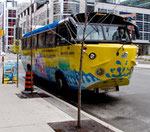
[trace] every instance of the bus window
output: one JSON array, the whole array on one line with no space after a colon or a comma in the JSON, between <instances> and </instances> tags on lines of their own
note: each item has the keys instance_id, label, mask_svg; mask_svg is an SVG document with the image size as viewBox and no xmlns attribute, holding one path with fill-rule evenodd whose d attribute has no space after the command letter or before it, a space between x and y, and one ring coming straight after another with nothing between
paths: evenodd
<instances>
[{"instance_id":1,"label":"bus window","mask_svg":"<svg viewBox=\"0 0 150 132\"><path fill-rule=\"evenodd\" d=\"M130 41L129 36L125 28L126 27L120 26L113 26L109 25L107 26L103 26L104 32L105 37L107 41Z\"/></svg>"},{"instance_id":2,"label":"bus window","mask_svg":"<svg viewBox=\"0 0 150 132\"><path fill-rule=\"evenodd\" d=\"M55 45L55 34L53 32L49 31L46 33L46 46L49 47L54 47Z\"/></svg>"},{"instance_id":3,"label":"bus window","mask_svg":"<svg viewBox=\"0 0 150 132\"><path fill-rule=\"evenodd\" d=\"M41 33L40 35L39 33L38 40L38 47L41 48L45 47L45 33Z\"/></svg>"},{"instance_id":4,"label":"bus window","mask_svg":"<svg viewBox=\"0 0 150 132\"><path fill-rule=\"evenodd\" d=\"M24 41L24 47L22 48L26 49L27 47L27 38L25 38Z\"/></svg>"},{"instance_id":5,"label":"bus window","mask_svg":"<svg viewBox=\"0 0 150 132\"><path fill-rule=\"evenodd\" d=\"M28 49L31 48L31 37L28 37L27 40L27 44L26 48Z\"/></svg>"},{"instance_id":6,"label":"bus window","mask_svg":"<svg viewBox=\"0 0 150 132\"><path fill-rule=\"evenodd\" d=\"M64 24L59 27L58 28L58 34L60 35L57 35L57 45L68 45L68 41L70 41L71 37L69 31L68 31L66 26Z\"/></svg>"},{"instance_id":7,"label":"bus window","mask_svg":"<svg viewBox=\"0 0 150 132\"><path fill-rule=\"evenodd\" d=\"M24 49L24 39L21 40L22 44L22 49Z\"/></svg>"},{"instance_id":8,"label":"bus window","mask_svg":"<svg viewBox=\"0 0 150 132\"><path fill-rule=\"evenodd\" d=\"M33 36L33 47L36 48L37 48L37 35Z\"/></svg>"},{"instance_id":9,"label":"bus window","mask_svg":"<svg viewBox=\"0 0 150 132\"><path fill-rule=\"evenodd\" d=\"M128 25L127 28L129 32L129 35L131 40L135 40L136 38L135 31L135 27L132 25Z\"/></svg>"},{"instance_id":10,"label":"bus window","mask_svg":"<svg viewBox=\"0 0 150 132\"><path fill-rule=\"evenodd\" d=\"M93 41L99 40L97 41L102 40L104 40L103 33L102 34L102 29L101 25L92 24L88 24L90 25L87 25L85 33L86 39L86 41L90 40L91 41L95 40ZM78 40L82 40L83 38L83 30L85 25L81 25L83 24L79 25L78 24L77 31L77 38Z\"/></svg>"},{"instance_id":11,"label":"bus window","mask_svg":"<svg viewBox=\"0 0 150 132\"><path fill-rule=\"evenodd\" d=\"M119 40L119 34L117 28L118 30L118 26L103 26L104 33L105 35L105 39L109 41L115 40Z\"/></svg>"}]
</instances>

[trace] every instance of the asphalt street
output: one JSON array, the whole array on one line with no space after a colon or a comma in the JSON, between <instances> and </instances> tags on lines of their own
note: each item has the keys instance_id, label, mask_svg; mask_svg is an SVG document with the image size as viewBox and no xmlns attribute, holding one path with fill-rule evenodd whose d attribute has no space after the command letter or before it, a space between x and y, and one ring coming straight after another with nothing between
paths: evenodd
<instances>
[{"instance_id":1,"label":"asphalt street","mask_svg":"<svg viewBox=\"0 0 150 132\"><path fill-rule=\"evenodd\" d=\"M150 79L149 81L150 75L150 69L142 68L135 68L131 81L130 85L121 87L119 92L115 92L100 96L94 97L91 102L84 100L82 103L82 108L86 111L102 119L111 124L124 131L129 132L150 132Z\"/></svg>"}]
</instances>

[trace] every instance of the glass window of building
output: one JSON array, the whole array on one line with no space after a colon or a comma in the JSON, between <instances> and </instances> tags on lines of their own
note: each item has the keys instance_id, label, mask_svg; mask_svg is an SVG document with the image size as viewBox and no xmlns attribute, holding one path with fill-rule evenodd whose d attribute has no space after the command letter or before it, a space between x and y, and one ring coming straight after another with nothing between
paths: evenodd
<instances>
[{"instance_id":1,"label":"glass window of building","mask_svg":"<svg viewBox=\"0 0 150 132\"><path fill-rule=\"evenodd\" d=\"M144 14L144 21L150 22L150 15L146 14Z\"/></svg>"},{"instance_id":2,"label":"glass window of building","mask_svg":"<svg viewBox=\"0 0 150 132\"><path fill-rule=\"evenodd\" d=\"M143 40L143 33L141 31L140 34L139 40Z\"/></svg>"},{"instance_id":3,"label":"glass window of building","mask_svg":"<svg viewBox=\"0 0 150 132\"><path fill-rule=\"evenodd\" d=\"M144 33L144 40L149 40L149 33Z\"/></svg>"},{"instance_id":4,"label":"glass window of building","mask_svg":"<svg viewBox=\"0 0 150 132\"><path fill-rule=\"evenodd\" d=\"M12 28L8 28L8 36L13 36L14 34L14 29Z\"/></svg>"},{"instance_id":5,"label":"glass window of building","mask_svg":"<svg viewBox=\"0 0 150 132\"><path fill-rule=\"evenodd\" d=\"M144 31L146 32L150 32L150 23L144 23Z\"/></svg>"},{"instance_id":6,"label":"glass window of building","mask_svg":"<svg viewBox=\"0 0 150 132\"><path fill-rule=\"evenodd\" d=\"M92 5L87 5L87 12L90 12L88 13L94 12L94 6Z\"/></svg>"},{"instance_id":7,"label":"glass window of building","mask_svg":"<svg viewBox=\"0 0 150 132\"><path fill-rule=\"evenodd\" d=\"M100 2L111 3L116 3L116 0L95 0L96 2ZM93 1L94 0L92 0L92 1Z\"/></svg>"},{"instance_id":8,"label":"glass window of building","mask_svg":"<svg viewBox=\"0 0 150 132\"><path fill-rule=\"evenodd\" d=\"M136 22L137 26L139 27L139 31L143 31L143 23L141 22Z\"/></svg>"},{"instance_id":9,"label":"glass window of building","mask_svg":"<svg viewBox=\"0 0 150 132\"><path fill-rule=\"evenodd\" d=\"M141 21L143 21L143 14L137 13L136 16L136 20Z\"/></svg>"},{"instance_id":10,"label":"glass window of building","mask_svg":"<svg viewBox=\"0 0 150 132\"><path fill-rule=\"evenodd\" d=\"M16 20L14 19L8 19L8 26L12 27L16 24Z\"/></svg>"},{"instance_id":11,"label":"glass window of building","mask_svg":"<svg viewBox=\"0 0 150 132\"><path fill-rule=\"evenodd\" d=\"M64 13L67 14L77 14L79 11L79 4L71 3L64 3Z\"/></svg>"},{"instance_id":12,"label":"glass window of building","mask_svg":"<svg viewBox=\"0 0 150 132\"><path fill-rule=\"evenodd\" d=\"M120 3L120 4L128 6L137 7L150 9L150 5L149 0L122 0Z\"/></svg>"},{"instance_id":13,"label":"glass window of building","mask_svg":"<svg viewBox=\"0 0 150 132\"><path fill-rule=\"evenodd\" d=\"M8 10L8 17L14 17L15 19L16 15L16 10Z\"/></svg>"},{"instance_id":14,"label":"glass window of building","mask_svg":"<svg viewBox=\"0 0 150 132\"><path fill-rule=\"evenodd\" d=\"M13 43L13 37L8 37L8 45L12 45Z\"/></svg>"}]
</instances>

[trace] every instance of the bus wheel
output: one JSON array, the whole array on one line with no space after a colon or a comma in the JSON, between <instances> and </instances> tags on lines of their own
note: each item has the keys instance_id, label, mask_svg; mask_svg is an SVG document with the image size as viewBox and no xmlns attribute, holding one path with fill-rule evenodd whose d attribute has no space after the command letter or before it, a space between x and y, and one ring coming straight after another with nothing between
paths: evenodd
<instances>
[{"instance_id":1,"label":"bus wheel","mask_svg":"<svg viewBox=\"0 0 150 132\"><path fill-rule=\"evenodd\" d=\"M67 86L66 83L65 79L62 75L58 75L57 77L56 75L56 81L57 89L59 92L64 90L64 88L65 90Z\"/></svg>"}]
</instances>

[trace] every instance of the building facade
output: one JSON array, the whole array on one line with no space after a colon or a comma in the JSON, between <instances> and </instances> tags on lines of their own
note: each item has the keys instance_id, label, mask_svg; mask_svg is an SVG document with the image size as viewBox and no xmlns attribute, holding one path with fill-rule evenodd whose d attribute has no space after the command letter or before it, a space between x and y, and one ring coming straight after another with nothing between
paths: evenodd
<instances>
[{"instance_id":1,"label":"building facade","mask_svg":"<svg viewBox=\"0 0 150 132\"><path fill-rule=\"evenodd\" d=\"M4 32L3 43L2 47L3 51L7 51L12 46L14 42L14 25L16 24L16 20L17 6L17 1L10 0L6 0L3 4L3 8L2 23Z\"/></svg>"},{"instance_id":2,"label":"building facade","mask_svg":"<svg viewBox=\"0 0 150 132\"><path fill-rule=\"evenodd\" d=\"M124 18L125 16L129 18L129 19L133 19L135 20L135 24L138 25L140 33L140 38L133 43L135 43L139 45L139 54L150 54L150 9L149 9L134 7L127 6L121 5L112 4L108 3L96 2L95 5L95 11L99 12L103 12L112 13L123 16Z\"/></svg>"},{"instance_id":3,"label":"building facade","mask_svg":"<svg viewBox=\"0 0 150 132\"><path fill-rule=\"evenodd\" d=\"M53 0L51 4L53 5L53 21L55 21L60 20L69 16L72 14L76 14L79 13L79 9L80 1L78 0Z\"/></svg>"},{"instance_id":4,"label":"building facade","mask_svg":"<svg viewBox=\"0 0 150 132\"><path fill-rule=\"evenodd\" d=\"M121 2L120 3L120 4L128 6L136 7L143 8L150 9L150 1L148 0L125 0Z\"/></svg>"},{"instance_id":5,"label":"building facade","mask_svg":"<svg viewBox=\"0 0 150 132\"><path fill-rule=\"evenodd\" d=\"M56 21L60 20L69 16L72 14L76 14L80 12L79 9L80 1L78 0L45 0L45 2L41 3L38 2L38 0L35 0L31 5L31 3L25 7L18 11L19 24L22 29L22 34L26 34L25 33L30 31L31 29L31 13L32 15L32 28L33 30L40 27L41 26L43 26L47 24L52 23Z\"/></svg>"},{"instance_id":6,"label":"building facade","mask_svg":"<svg viewBox=\"0 0 150 132\"><path fill-rule=\"evenodd\" d=\"M85 1L83 0L45 0L45 2L41 3L34 2L31 6L31 4L24 8L20 8L23 9L19 12L18 16L20 20L20 25L22 28L23 35L31 30L31 13L32 15L32 25L33 25L32 29L35 29L41 26L43 26L49 23L56 22L54 21L60 20L69 16L72 14L74 15L78 13L84 13L85 11ZM140 32L140 39L136 40L135 43L140 44L139 46L139 50L140 54L150 54L150 45L149 47L150 41L150 10L147 1L147 7L143 6L142 8L136 7L132 7L131 1L127 0L123 2L119 3L116 3L119 1L115 0L87 0L87 12L92 12L94 11L99 12L103 12L112 13L133 19L135 20L135 24L137 24L139 28ZM145 5L145 1L141 1L140 5ZM133 0L136 1L138 0ZM130 1L130 6L129 4Z\"/></svg>"},{"instance_id":7,"label":"building facade","mask_svg":"<svg viewBox=\"0 0 150 132\"><path fill-rule=\"evenodd\" d=\"M3 18L2 11L0 11L0 30L3 30ZM3 43L3 39L2 38L4 37L0 36L0 54L2 52L3 46L2 48Z\"/></svg>"}]
</instances>

